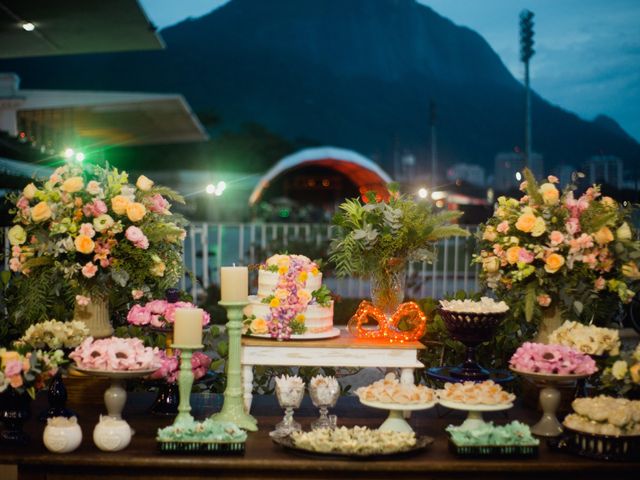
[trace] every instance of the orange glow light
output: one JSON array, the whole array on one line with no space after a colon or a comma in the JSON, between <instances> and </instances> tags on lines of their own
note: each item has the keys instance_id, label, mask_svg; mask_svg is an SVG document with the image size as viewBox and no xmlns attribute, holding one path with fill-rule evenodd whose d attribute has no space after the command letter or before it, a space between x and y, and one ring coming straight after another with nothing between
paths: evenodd
<instances>
[{"instance_id":1,"label":"orange glow light","mask_svg":"<svg viewBox=\"0 0 640 480\"><path fill-rule=\"evenodd\" d=\"M391 343L401 343L419 340L423 336L426 331L426 316L415 302L408 302L401 304L391 318L387 319L383 312L368 301L362 301L353 317L349 320L348 329L350 333L357 337L364 338L375 338L384 339ZM400 330L399 325L402 320L410 327L405 330ZM363 326L371 321L377 325L377 328L366 328Z\"/></svg>"}]
</instances>

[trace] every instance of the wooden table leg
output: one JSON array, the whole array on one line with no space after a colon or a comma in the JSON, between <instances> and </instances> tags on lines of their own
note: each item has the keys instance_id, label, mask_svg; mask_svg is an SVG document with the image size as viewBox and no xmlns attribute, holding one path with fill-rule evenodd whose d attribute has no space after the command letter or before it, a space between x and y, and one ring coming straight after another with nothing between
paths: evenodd
<instances>
[{"instance_id":1,"label":"wooden table leg","mask_svg":"<svg viewBox=\"0 0 640 480\"><path fill-rule=\"evenodd\" d=\"M253 365L243 365L242 369L243 385L243 395L245 410L248 414L250 412L252 401L253 375Z\"/></svg>"}]
</instances>

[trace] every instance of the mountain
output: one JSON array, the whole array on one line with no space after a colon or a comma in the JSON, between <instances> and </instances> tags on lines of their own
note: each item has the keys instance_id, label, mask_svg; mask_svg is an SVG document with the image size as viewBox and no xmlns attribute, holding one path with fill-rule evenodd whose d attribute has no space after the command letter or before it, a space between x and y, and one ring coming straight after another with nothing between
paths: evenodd
<instances>
[{"instance_id":1,"label":"mountain","mask_svg":"<svg viewBox=\"0 0 640 480\"><path fill-rule=\"evenodd\" d=\"M419 161L426 162L429 145L429 102L435 102L439 159L444 164L463 162L479 163L493 171L493 158L499 151L509 151L523 143L523 88L483 38L468 28L458 26L427 7L412 0L234 0L200 18L186 20L160 32L168 47L163 51L87 55L30 59L0 62L0 71L17 71L25 88L55 88L182 92L197 113L222 119L211 128L213 136L224 130L235 129L248 122L261 124L293 144L330 144L356 150L379 160L389 170L393 151L406 150L417 152ZM607 153L620 156L629 165L640 157L640 145L612 121L587 121L533 94L533 148L544 155L547 168L560 162L578 165L593 154Z\"/></svg>"}]
</instances>

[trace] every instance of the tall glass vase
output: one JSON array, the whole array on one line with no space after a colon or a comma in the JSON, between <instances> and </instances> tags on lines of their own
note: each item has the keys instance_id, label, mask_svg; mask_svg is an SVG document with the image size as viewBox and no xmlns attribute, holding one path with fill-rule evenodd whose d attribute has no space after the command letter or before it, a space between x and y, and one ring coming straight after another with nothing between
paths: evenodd
<instances>
[{"instance_id":1,"label":"tall glass vase","mask_svg":"<svg viewBox=\"0 0 640 480\"><path fill-rule=\"evenodd\" d=\"M387 318L390 318L395 312L404 299L406 282L406 259L394 258L384 263L382 267L370 277L370 291L373 304L383 312Z\"/></svg>"},{"instance_id":2,"label":"tall glass vase","mask_svg":"<svg viewBox=\"0 0 640 480\"><path fill-rule=\"evenodd\" d=\"M92 297L88 305L84 306L76 303L74 313L74 320L79 320L84 322L89 330L91 336L95 338L103 338L111 336L113 332L109 311L108 299L101 297Z\"/></svg>"}]
</instances>

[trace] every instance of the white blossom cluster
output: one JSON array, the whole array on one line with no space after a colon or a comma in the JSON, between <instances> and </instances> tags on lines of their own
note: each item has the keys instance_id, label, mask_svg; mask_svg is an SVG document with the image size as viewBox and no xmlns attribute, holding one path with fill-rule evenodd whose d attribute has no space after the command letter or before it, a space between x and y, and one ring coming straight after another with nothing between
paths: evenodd
<instances>
[{"instance_id":1,"label":"white blossom cluster","mask_svg":"<svg viewBox=\"0 0 640 480\"><path fill-rule=\"evenodd\" d=\"M618 330L598 327L591 325L585 325L575 321L565 321L561 326L550 334L549 339L549 343L563 345L574 349L586 354L593 355L602 355L607 354L614 356L619 354L621 344Z\"/></svg>"},{"instance_id":2,"label":"white blossom cluster","mask_svg":"<svg viewBox=\"0 0 640 480\"><path fill-rule=\"evenodd\" d=\"M22 344L25 344L37 349L45 349L74 348L81 344L84 339L88 337L89 331L84 322L80 321L75 321L63 322L52 319L32 325L28 328L23 336L18 342Z\"/></svg>"}]
</instances>

